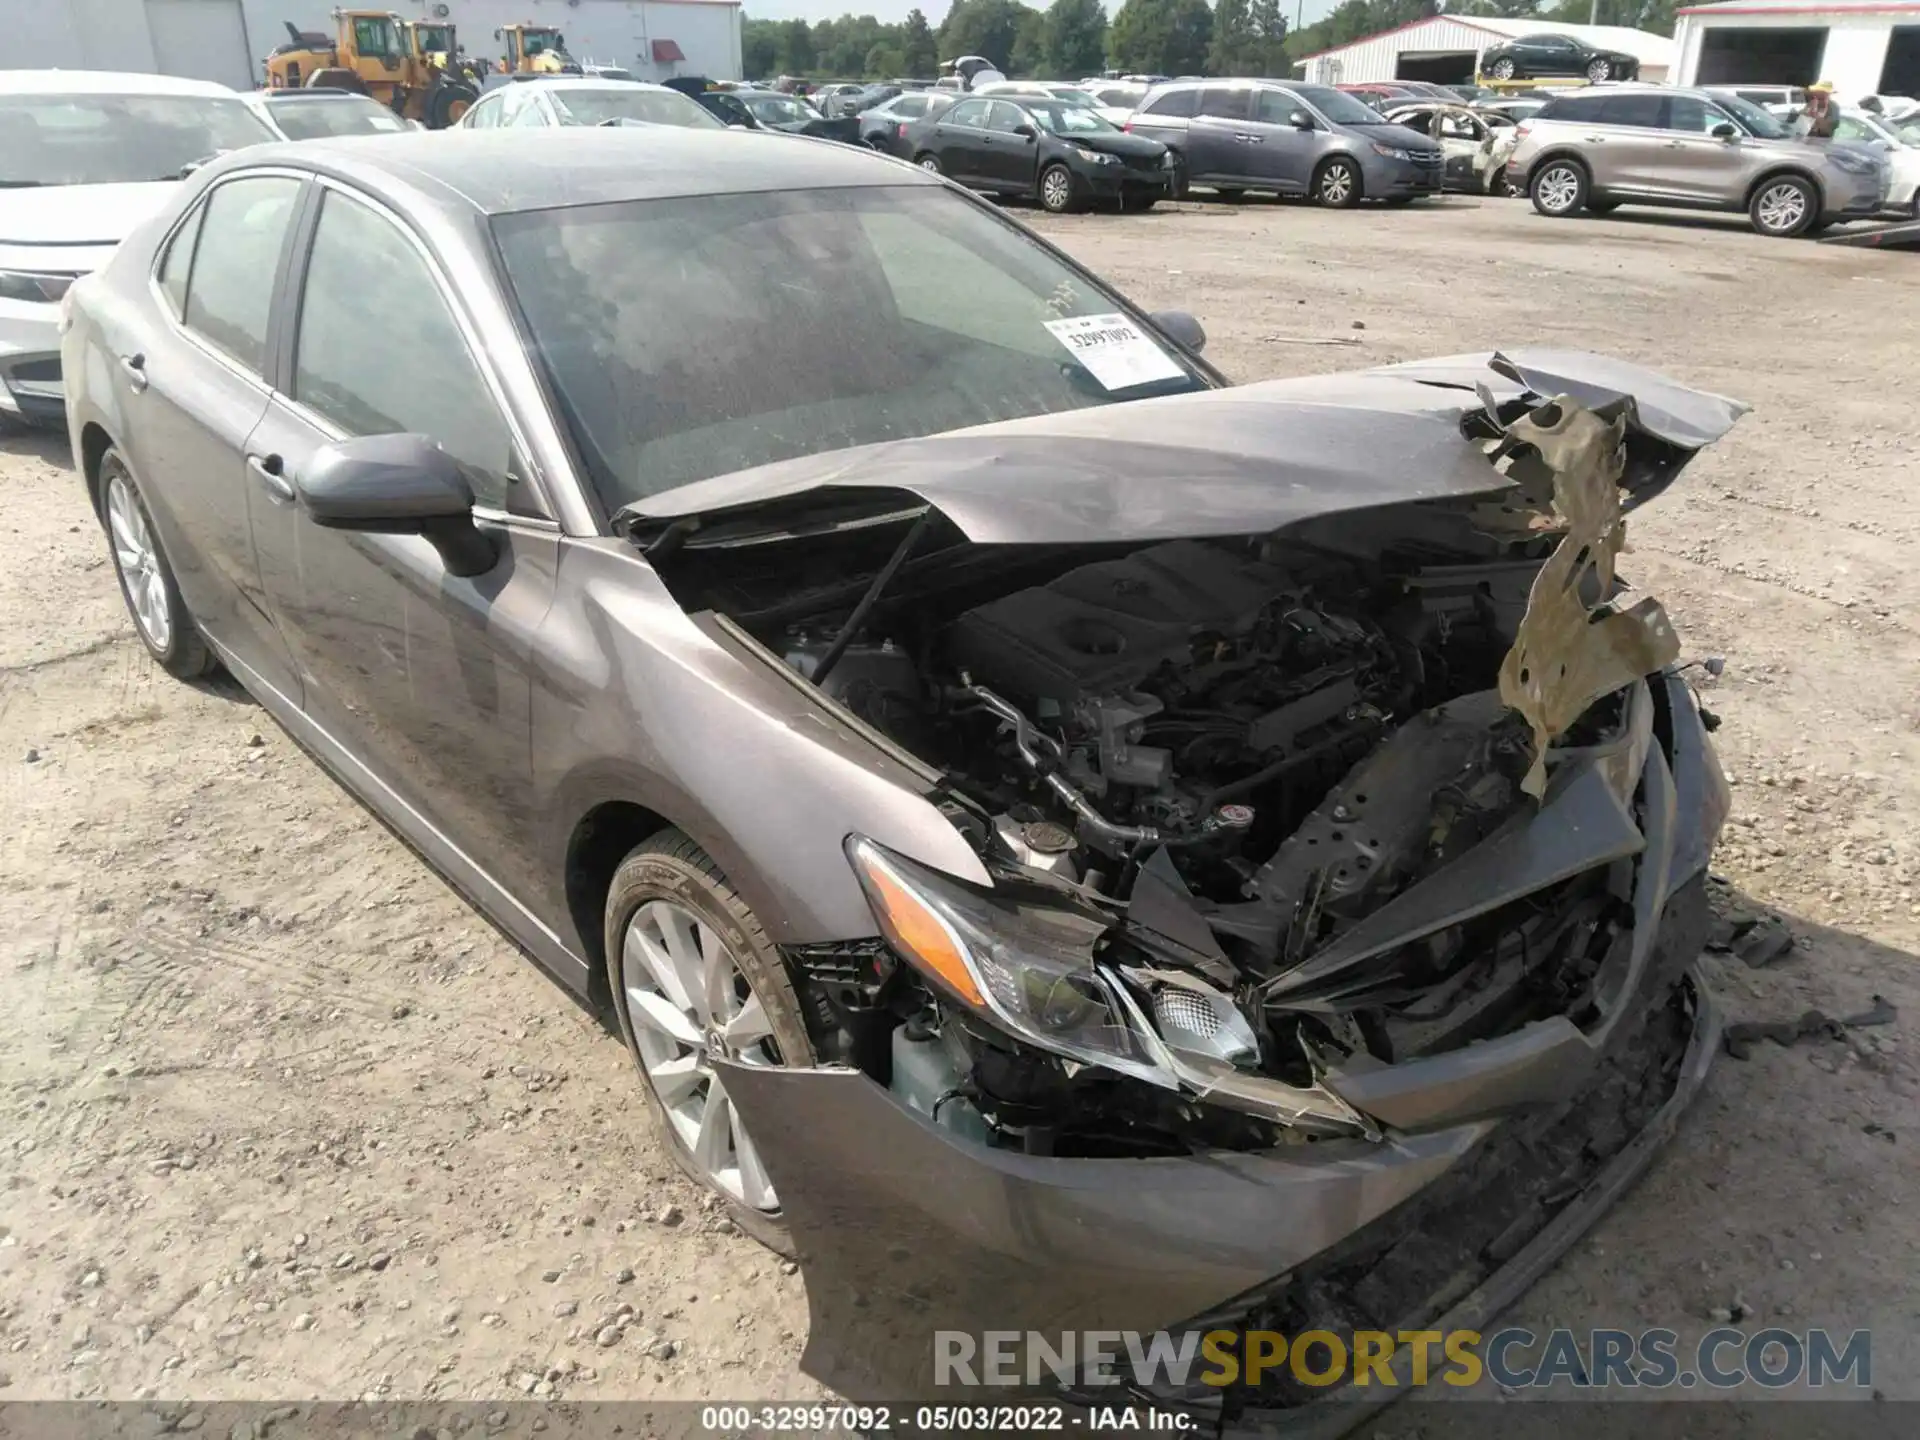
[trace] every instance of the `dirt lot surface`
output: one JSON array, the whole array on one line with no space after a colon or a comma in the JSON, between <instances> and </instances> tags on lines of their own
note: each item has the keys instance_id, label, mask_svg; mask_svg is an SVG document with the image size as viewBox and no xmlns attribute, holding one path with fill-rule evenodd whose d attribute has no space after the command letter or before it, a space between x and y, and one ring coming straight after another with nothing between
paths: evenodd
<instances>
[{"instance_id":1,"label":"dirt lot surface","mask_svg":"<svg viewBox=\"0 0 1920 1440\"><path fill-rule=\"evenodd\" d=\"M179 686L150 665L123 615L104 548L59 440L0 442L0 1024L0 1399L150 1395L187 1398L786 1397L818 1393L794 1368L806 1322L801 1279L710 1212L649 1140L635 1078L618 1040L576 1008L231 688ZM1756 411L1633 527L1628 573L1669 603L1690 655L1727 657L1724 678L1701 677L1737 799L1719 870L1748 897L1785 915L1796 947L1766 969L1722 959L1711 967L1734 1019L1857 1013L1882 994L1900 1010L1897 1024L1723 1061L1658 1167L1511 1317L1529 1324L1709 1327L1715 1307L1750 1306L1750 1323L1875 1328L1874 1382L1891 1395L1919 1397L1914 1276L1920 1272L1916 942L1920 935L1920 659L1913 336L1920 331L1920 258L1762 240L1734 225L1653 217L1549 223L1514 202L1455 201L1414 211L1329 214L1281 205L1185 206L1144 216L1027 217L1149 307L1182 307L1203 319L1220 366L1242 380L1524 343L1601 348L1752 402Z\"/></svg>"}]
</instances>

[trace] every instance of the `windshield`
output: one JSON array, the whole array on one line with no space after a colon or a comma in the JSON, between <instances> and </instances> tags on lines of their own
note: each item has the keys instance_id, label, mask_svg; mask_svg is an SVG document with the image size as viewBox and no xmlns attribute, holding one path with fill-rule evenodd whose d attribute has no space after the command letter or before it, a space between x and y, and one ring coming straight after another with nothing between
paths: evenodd
<instances>
[{"instance_id":1,"label":"windshield","mask_svg":"<svg viewBox=\"0 0 1920 1440\"><path fill-rule=\"evenodd\" d=\"M183 168L229 150L278 139L239 97L105 94L0 95L0 133L7 141L0 149L0 187L45 186L120 183L178 179Z\"/></svg>"},{"instance_id":2,"label":"windshield","mask_svg":"<svg viewBox=\"0 0 1920 1440\"><path fill-rule=\"evenodd\" d=\"M276 100L268 103L268 112L273 121L288 138L301 140L325 137L397 132L406 129L406 122L385 107L360 97L341 99L308 99Z\"/></svg>"},{"instance_id":3,"label":"windshield","mask_svg":"<svg viewBox=\"0 0 1920 1440\"><path fill-rule=\"evenodd\" d=\"M1305 101L1331 124L1379 125L1383 118L1378 111L1351 95L1326 86L1300 85L1289 87L1289 92Z\"/></svg>"},{"instance_id":4,"label":"windshield","mask_svg":"<svg viewBox=\"0 0 1920 1440\"><path fill-rule=\"evenodd\" d=\"M452 26L424 24L415 24L414 31L420 51L427 53L451 53L454 48L454 31Z\"/></svg>"},{"instance_id":5,"label":"windshield","mask_svg":"<svg viewBox=\"0 0 1920 1440\"><path fill-rule=\"evenodd\" d=\"M507 279L574 440L608 510L683 484L789 458L1136 397L1203 389L1208 384L1190 364L1144 332L1115 297L1005 220L942 187L916 185L700 196L499 215L492 221Z\"/></svg>"},{"instance_id":6,"label":"windshield","mask_svg":"<svg viewBox=\"0 0 1920 1440\"><path fill-rule=\"evenodd\" d=\"M1095 109L1058 100L1023 100L1022 104L1042 127L1055 134L1118 133L1118 128L1101 116Z\"/></svg>"},{"instance_id":7,"label":"windshield","mask_svg":"<svg viewBox=\"0 0 1920 1440\"><path fill-rule=\"evenodd\" d=\"M743 102L757 120L764 124L773 125L808 121L819 117L818 112L799 100L776 94L758 94L743 98Z\"/></svg>"},{"instance_id":8,"label":"windshield","mask_svg":"<svg viewBox=\"0 0 1920 1440\"><path fill-rule=\"evenodd\" d=\"M1908 144L1920 144L1920 110L1891 123L1891 128Z\"/></svg>"},{"instance_id":9,"label":"windshield","mask_svg":"<svg viewBox=\"0 0 1920 1440\"><path fill-rule=\"evenodd\" d=\"M1736 95L1721 94L1714 97L1718 104L1729 113L1750 133L1759 138L1781 139L1789 136L1790 132L1782 123L1764 109Z\"/></svg>"},{"instance_id":10,"label":"windshield","mask_svg":"<svg viewBox=\"0 0 1920 1440\"><path fill-rule=\"evenodd\" d=\"M644 89L622 85L618 88L554 90L548 94L563 118L563 124L598 125L611 121L622 120L697 128L725 128L723 123L690 98L673 91Z\"/></svg>"}]
</instances>

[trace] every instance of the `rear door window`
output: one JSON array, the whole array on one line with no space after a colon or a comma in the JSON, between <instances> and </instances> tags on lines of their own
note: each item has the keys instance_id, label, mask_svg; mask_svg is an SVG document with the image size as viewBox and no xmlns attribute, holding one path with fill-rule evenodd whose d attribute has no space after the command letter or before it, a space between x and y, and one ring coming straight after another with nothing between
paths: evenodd
<instances>
[{"instance_id":1,"label":"rear door window","mask_svg":"<svg viewBox=\"0 0 1920 1440\"><path fill-rule=\"evenodd\" d=\"M1207 86L1202 89L1195 114L1199 116L1243 121L1248 115L1249 90L1220 86Z\"/></svg>"},{"instance_id":2,"label":"rear door window","mask_svg":"<svg viewBox=\"0 0 1920 1440\"><path fill-rule=\"evenodd\" d=\"M975 99L957 103L950 109L946 123L954 126L975 129L986 129L992 102L982 99Z\"/></svg>"},{"instance_id":3,"label":"rear door window","mask_svg":"<svg viewBox=\"0 0 1920 1440\"><path fill-rule=\"evenodd\" d=\"M1604 124L1638 128L1662 128L1665 123L1665 98L1655 93L1634 93L1607 97L1603 100L1598 118Z\"/></svg>"},{"instance_id":4,"label":"rear door window","mask_svg":"<svg viewBox=\"0 0 1920 1440\"><path fill-rule=\"evenodd\" d=\"M1599 123L1601 118L1601 109L1609 97L1599 96L1575 96L1549 101L1538 113L1538 118L1543 120Z\"/></svg>"},{"instance_id":5,"label":"rear door window","mask_svg":"<svg viewBox=\"0 0 1920 1440\"><path fill-rule=\"evenodd\" d=\"M264 376L273 291L280 255L303 182L287 176L260 176L226 181L215 188L204 203L185 293L182 323L249 370Z\"/></svg>"},{"instance_id":6,"label":"rear door window","mask_svg":"<svg viewBox=\"0 0 1920 1440\"><path fill-rule=\"evenodd\" d=\"M1142 108L1145 114L1159 117L1190 117L1195 114L1200 92L1196 88L1168 92L1154 99Z\"/></svg>"}]
</instances>

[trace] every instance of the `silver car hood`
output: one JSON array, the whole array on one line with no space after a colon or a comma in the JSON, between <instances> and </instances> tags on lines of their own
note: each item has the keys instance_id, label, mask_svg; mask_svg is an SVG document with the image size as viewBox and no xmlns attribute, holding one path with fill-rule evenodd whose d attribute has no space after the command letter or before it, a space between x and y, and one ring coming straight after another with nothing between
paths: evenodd
<instances>
[{"instance_id":1,"label":"silver car hood","mask_svg":"<svg viewBox=\"0 0 1920 1440\"><path fill-rule=\"evenodd\" d=\"M970 539L982 543L1079 543L1260 533L1314 517L1390 504L1489 494L1509 486L1461 424L1465 414L1519 395L1569 395L1590 407L1627 400L1630 428L1689 454L1725 433L1747 408L1737 401L1688 388L1636 365L1582 352L1519 350L1433 359L1368 371L1279 380L1047 415L796 458L680 486L623 507L619 519L640 528L696 514L707 516L814 492L907 491L935 507Z\"/></svg>"}]
</instances>

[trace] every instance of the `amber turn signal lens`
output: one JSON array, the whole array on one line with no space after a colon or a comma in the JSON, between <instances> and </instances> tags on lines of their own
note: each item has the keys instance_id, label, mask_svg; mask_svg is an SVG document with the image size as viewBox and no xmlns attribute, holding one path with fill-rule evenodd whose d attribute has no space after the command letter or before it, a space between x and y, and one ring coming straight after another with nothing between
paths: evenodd
<instances>
[{"instance_id":1,"label":"amber turn signal lens","mask_svg":"<svg viewBox=\"0 0 1920 1440\"><path fill-rule=\"evenodd\" d=\"M985 1009L984 997L967 964L959 944L945 921L931 910L870 853L861 857L880 919L891 941L919 966L946 984L958 997L977 1008Z\"/></svg>"}]
</instances>

